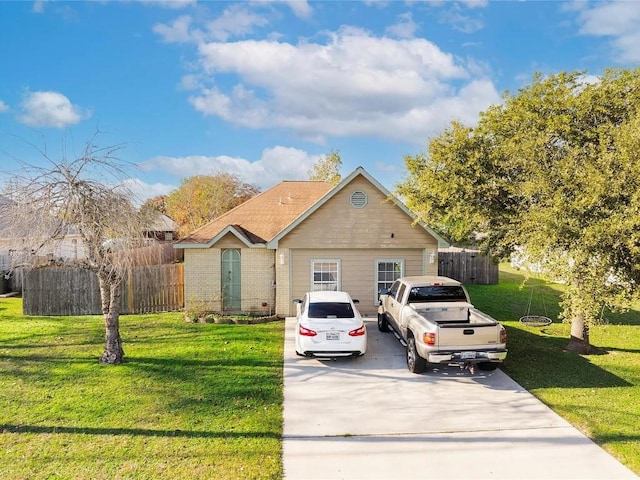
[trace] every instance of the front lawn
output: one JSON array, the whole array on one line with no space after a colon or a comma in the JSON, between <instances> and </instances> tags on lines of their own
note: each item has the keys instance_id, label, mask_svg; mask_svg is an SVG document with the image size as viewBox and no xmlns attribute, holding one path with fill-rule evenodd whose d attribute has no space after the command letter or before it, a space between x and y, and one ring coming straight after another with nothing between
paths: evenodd
<instances>
[{"instance_id":1,"label":"front lawn","mask_svg":"<svg viewBox=\"0 0 640 480\"><path fill-rule=\"evenodd\" d=\"M521 289L523 278L522 273L502 265L500 273L500 284L491 286L469 285L468 290L475 306L498 319L507 327L509 334L508 346L509 353L503 369L511 377L635 472L640 475L640 311L636 309L624 314L615 315L605 311L602 317L606 323L591 329L591 343L604 349L607 354L583 356L565 351L570 334L570 325L558 323L560 285L546 283L534 277ZM529 327L519 322L519 318L527 314L544 315L553 319L554 323L545 327Z\"/></svg>"},{"instance_id":2,"label":"front lawn","mask_svg":"<svg viewBox=\"0 0 640 480\"><path fill-rule=\"evenodd\" d=\"M101 317L22 317L20 299L0 299L0 479L86 478L103 479L213 478L218 479L281 479L283 322L252 325L187 324L182 314L132 315L120 319L126 357L122 366L100 366L97 361L101 353L104 331ZM607 355L582 356L564 351L569 335L569 325L557 323L544 327L526 327L517 320L527 313L557 318L560 286L534 279L521 289L522 274L504 266L500 271L501 284L490 286L467 286L475 305L503 322L509 330L509 356L503 368L509 375L640 475L640 314L636 309L624 315L603 314L609 323L592 329L592 342L608 351ZM533 297L530 287L536 285Z\"/></svg>"},{"instance_id":3,"label":"front lawn","mask_svg":"<svg viewBox=\"0 0 640 480\"><path fill-rule=\"evenodd\" d=\"M101 317L22 317L20 298L0 299L0 475L1 479L157 479L161 478L272 479L282 478L281 446L282 424L282 366L284 322L249 325L186 324L182 313L121 316L121 331L125 352L125 364L118 366L98 365L98 359L102 351L104 328Z\"/></svg>"}]
</instances>

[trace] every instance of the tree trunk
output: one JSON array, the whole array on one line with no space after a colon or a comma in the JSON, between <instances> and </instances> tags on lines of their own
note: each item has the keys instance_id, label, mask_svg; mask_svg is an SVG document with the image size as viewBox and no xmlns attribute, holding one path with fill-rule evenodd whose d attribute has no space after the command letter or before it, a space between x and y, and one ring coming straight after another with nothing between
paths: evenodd
<instances>
[{"instance_id":1,"label":"tree trunk","mask_svg":"<svg viewBox=\"0 0 640 480\"><path fill-rule=\"evenodd\" d=\"M570 340L566 348L567 350L581 354L590 354L597 353L600 351L590 344L589 331L589 326L583 315L577 315L573 317L571 324L571 335Z\"/></svg>"},{"instance_id":2,"label":"tree trunk","mask_svg":"<svg viewBox=\"0 0 640 480\"><path fill-rule=\"evenodd\" d=\"M105 349L99 360L101 364L119 364L123 362L124 353L119 332L119 319L122 285L121 280L112 276L105 275L100 277L100 286L102 306L105 324Z\"/></svg>"}]
</instances>

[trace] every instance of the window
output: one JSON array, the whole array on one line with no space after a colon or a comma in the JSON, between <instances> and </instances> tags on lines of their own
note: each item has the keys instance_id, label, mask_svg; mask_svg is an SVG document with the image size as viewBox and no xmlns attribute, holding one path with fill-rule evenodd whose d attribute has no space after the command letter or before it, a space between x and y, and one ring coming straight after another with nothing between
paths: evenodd
<instances>
[{"instance_id":1,"label":"window","mask_svg":"<svg viewBox=\"0 0 640 480\"><path fill-rule=\"evenodd\" d=\"M309 318L353 318L355 315L352 307L350 303L334 302L317 302L315 303L310 303L308 315Z\"/></svg>"},{"instance_id":2,"label":"window","mask_svg":"<svg viewBox=\"0 0 640 480\"><path fill-rule=\"evenodd\" d=\"M421 286L412 288L409 295L409 302L419 303L430 302L466 302L467 300L464 289L460 286Z\"/></svg>"},{"instance_id":3,"label":"window","mask_svg":"<svg viewBox=\"0 0 640 480\"><path fill-rule=\"evenodd\" d=\"M404 261L401 259L383 259L376 261L376 304L378 301L378 296L380 291L384 289L390 289L393 283L404 274Z\"/></svg>"},{"instance_id":4,"label":"window","mask_svg":"<svg viewBox=\"0 0 640 480\"><path fill-rule=\"evenodd\" d=\"M395 297L396 300L400 302L402 299L404 295L404 293L406 289L406 285L404 284L402 284L397 293Z\"/></svg>"},{"instance_id":5,"label":"window","mask_svg":"<svg viewBox=\"0 0 640 480\"><path fill-rule=\"evenodd\" d=\"M337 291L340 289L339 278L339 269L340 265L339 260L312 260L312 280L311 291Z\"/></svg>"},{"instance_id":6,"label":"window","mask_svg":"<svg viewBox=\"0 0 640 480\"><path fill-rule=\"evenodd\" d=\"M389 291L389 296L393 298L395 298L397 293L400 286L400 282L394 282L394 283Z\"/></svg>"}]
</instances>

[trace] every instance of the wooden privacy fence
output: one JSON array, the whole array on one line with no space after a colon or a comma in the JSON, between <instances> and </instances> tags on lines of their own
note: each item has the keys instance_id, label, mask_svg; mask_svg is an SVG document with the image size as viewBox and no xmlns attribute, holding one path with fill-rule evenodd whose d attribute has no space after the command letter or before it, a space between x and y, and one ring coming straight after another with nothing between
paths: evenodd
<instances>
[{"instance_id":1,"label":"wooden privacy fence","mask_svg":"<svg viewBox=\"0 0 640 480\"><path fill-rule=\"evenodd\" d=\"M438 253L439 262L437 274L453 278L465 284L497 284L499 280L498 269L498 265L489 256L481 255L478 251L468 250L440 250Z\"/></svg>"},{"instance_id":2,"label":"wooden privacy fence","mask_svg":"<svg viewBox=\"0 0 640 480\"><path fill-rule=\"evenodd\" d=\"M98 279L96 274L84 269L64 267L48 267L35 269L24 274L23 308L25 315L90 315L102 313ZM123 284L121 307L122 314L176 311L184 308L184 263L137 266L129 270Z\"/></svg>"}]
</instances>

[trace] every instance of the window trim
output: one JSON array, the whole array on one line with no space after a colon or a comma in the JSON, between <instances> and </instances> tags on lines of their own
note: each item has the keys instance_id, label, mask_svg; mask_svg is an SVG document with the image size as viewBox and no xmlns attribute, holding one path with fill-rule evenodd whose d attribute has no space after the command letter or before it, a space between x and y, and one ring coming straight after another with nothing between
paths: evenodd
<instances>
[{"instance_id":1,"label":"window trim","mask_svg":"<svg viewBox=\"0 0 640 480\"><path fill-rule=\"evenodd\" d=\"M310 291L318 291L314 288L316 284L314 277L316 272L315 267L315 263L335 263L337 268L336 275L337 276L336 283L336 287L337 291L342 291L341 280L341 259L337 258L312 258L310 261Z\"/></svg>"},{"instance_id":2,"label":"window trim","mask_svg":"<svg viewBox=\"0 0 640 480\"><path fill-rule=\"evenodd\" d=\"M379 305L379 295L380 283L382 283L379 278L379 263L400 263L400 274L398 278L405 276L405 258L377 258L374 262L374 305ZM393 284L397 279L391 282Z\"/></svg>"}]
</instances>

